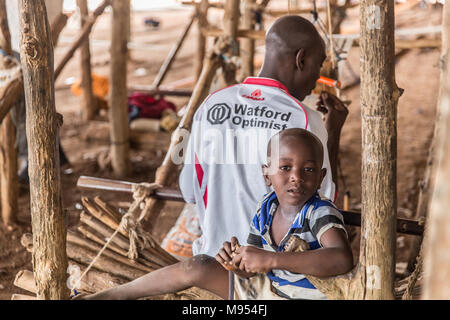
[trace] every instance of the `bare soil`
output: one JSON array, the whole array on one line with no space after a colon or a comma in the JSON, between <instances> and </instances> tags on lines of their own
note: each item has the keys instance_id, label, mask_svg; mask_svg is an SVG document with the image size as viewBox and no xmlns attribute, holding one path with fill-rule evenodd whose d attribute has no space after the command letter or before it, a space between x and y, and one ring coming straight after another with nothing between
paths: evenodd
<instances>
[{"instance_id":1,"label":"bare soil","mask_svg":"<svg viewBox=\"0 0 450 320\"><path fill-rule=\"evenodd\" d=\"M417 202L418 183L423 177L428 150L433 130L439 83L439 71L438 66L440 53L438 49L414 49L402 55L396 63L396 80L399 87L405 90L398 104L398 216L408 218L413 216ZM77 53L63 71L56 85L56 108L65 118L60 134L62 146L70 161L70 167L64 167L61 177L64 209L68 217L68 228L75 228L80 212L76 207L81 201L82 194L90 195L99 194L83 192L76 188L76 181L80 175L115 178L109 168L102 170L96 160L97 155L108 148L107 143L83 140L82 134L91 124L83 122L80 115L80 98L73 95L65 81L71 77L80 78L80 58ZM192 13L188 9L166 11L136 12L132 14L132 47L128 69L128 84L151 84L163 61ZM23 233L30 231L29 191L25 188L21 188L18 217L19 224L12 231L0 224L0 299L10 299L13 293L27 293L12 284L17 271L24 269L32 270L31 256L19 243ZM351 209L359 210L361 201L361 111L359 103L359 85L342 92L343 100L351 100L350 113L342 133L340 159L343 177L340 181L339 189L351 193ZM107 77L109 72L109 38L110 12L101 16L92 33L91 44L93 72ZM142 151L132 150L131 157L133 172L126 180L138 182L153 181L156 168L160 165L165 154L160 150ZM402 28L435 25L441 24L441 8L416 8L396 12L397 26ZM192 76L196 28L195 25L164 82L169 83ZM183 206L178 203L169 203L157 222L155 236L161 240L173 225ZM78 23L70 20L55 50L55 63L59 61L70 45L70 41L79 33ZM411 236L399 235L397 243L397 263L407 262ZM348 11L349 17L342 27L349 32L357 32L359 25L358 16L359 8ZM131 196L102 193L102 198L122 206L131 201ZM348 61L355 73L359 74L359 48L352 48L349 54ZM143 25L146 17L154 17L162 22L157 30ZM166 97L180 108L186 104L189 99ZM210 21L219 21L220 11L212 9ZM355 257L358 257L358 237L353 244ZM106 120L106 114L101 114L97 120ZM342 205L342 191L337 203ZM267 26L273 19L266 19Z\"/></svg>"}]
</instances>

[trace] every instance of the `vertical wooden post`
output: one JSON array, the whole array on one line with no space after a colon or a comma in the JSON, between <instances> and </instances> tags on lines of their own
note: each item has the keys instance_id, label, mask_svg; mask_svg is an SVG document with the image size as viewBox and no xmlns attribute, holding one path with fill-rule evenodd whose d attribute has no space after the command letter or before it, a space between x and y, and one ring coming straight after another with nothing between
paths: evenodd
<instances>
[{"instance_id":1,"label":"vertical wooden post","mask_svg":"<svg viewBox=\"0 0 450 320\"><path fill-rule=\"evenodd\" d=\"M397 198L396 194L397 134L396 123L398 99L401 93L395 82L394 45L394 0L377 1L373 0L362 0L360 7L360 28L361 32L360 53L362 129L362 219L361 242L361 265L365 267L366 290L365 299L394 299L393 291L395 271L396 225Z\"/></svg>"},{"instance_id":2,"label":"vertical wooden post","mask_svg":"<svg viewBox=\"0 0 450 320\"><path fill-rule=\"evenodd\" d=\"M438 107L439 119L436 124L437 130L436 152L435 154L437 165L433 190L427 223L428 225L424 239L425 258L424 261L424 291L423 295L424 299L449 299L450 295L450 258L448 254L450 247L450 216L448 211L450 206L450 117L450 71L449 64L450 46L449 42L450 32L450 4L446 2L444 5L442 39L442 49L440 63L440 90L438 102Z\"/></svg>"},{"instance_id":3,"label":"vertical wooden post","mask_svg":"<svg viewBox=\"0 0 450 320\"><path fill-rule=\"evenodd\" d=\"M203 61L205 57L206 47L206 37L202 33L202 29L208 26L207 14L209 6L208 0L203 0L196 6L197 20L197 45L196 43L197 48L195 53L194 64L194 68L195 82L197 82L200 76L203 66Z\"/></svg>"},{"instance_id":4,"label":"vertical wooden post","mask_svg":"<svg viewBox=\"0 0 450 320\"><path fill-rule=\"evenodd\" d=\"M241 41L241 49L240 51L241 61L240 80L243 81L246 77L253 76L254 72L254 60L255 44L255 40L247 38L243 38ZM244 3L243 13L242 28L245 29L252 30L255 28L254 13L254 8L257 0L245 0Z\"/></svg>"},{"instance_id":5,"label":"vertical wooden post","mask_svg":"<svg viewBox=\"0 0 450 320\"><path fill-rule=\"evenodd\" d=\"M68 299L69 290L66 285L67 274L66 235L65 221L62 209L59 158L57 139L59 127L62 123L62 118L56 114L54 92L54 77L53 73L54 63L52 41L47 18L44 0L19 0L21 38L20 49L23 72L26 104L26 129L29 151L30 203L33 237L33 248L32 259L37 288L37 299Z\"/></svg>"},{"instance_id":6,"label":"vertical wooden post","mask_svg":"<svg viewBox=\"0 0 450 320\"><path fill-rule=\"evenodd\" d=\"M130 170L129 149L129 134L127 96L127 71L128 33L130 21L130 1L112 0L112 7L113 11L111 23L111 73L110 77L111 81L111 104L109 116L110 126L111 148L112 167L116 176L123 177L129 174Z\"/></svg>"},{"instance_id":7,"label":"vertical wooden post","mask_svg":"<svg viewBox=\"0 0 450 320\"><path fill-rule=\"evenodd\" d=\"M0 180L1 210L3 223L6 225L10 225L16 221L18 206L18 187L17 164L17 151L15 146L16 134L16 128L11 119L11 113L8 113L1 124L0 131L0 166ZM11 40L8 24L5 0L0 0L0 26L1 30L0 35L0 48L4 51L6 55L12 55Z\"/></svg>"},{"instance_id":8,"label":"vertical wooden post","mask_svg":"<svg viewBox=\"0 0 450 320\"><path fill-rule=\"evenodd\" d=\"M93 94L91 71L91 59L89 39L87 39L81 46L81 69L82 77L81 75L82 100L82 117L85 121L93 119L95 115L96 105L96 101ZM77 0L78 5L80 10L80 23L82 29L89 15L87 0ZM89 38L89 34L87 37Z\"/></svg>"},{"instance_id":9,"label":"vertical wooden post","mask_svg":"<svg viewBox=\"0 0 450 320\"><path fill-rule=\"evenodd\" d=\"M232 56L239 56L239 44L237 40L237 35L239 26L240 10L240 0L226 0L225 4L225 8L223 20L224 28L224 34L230 36L233 42L231 45L230 50Z\"/></svg>"}]
</instances>

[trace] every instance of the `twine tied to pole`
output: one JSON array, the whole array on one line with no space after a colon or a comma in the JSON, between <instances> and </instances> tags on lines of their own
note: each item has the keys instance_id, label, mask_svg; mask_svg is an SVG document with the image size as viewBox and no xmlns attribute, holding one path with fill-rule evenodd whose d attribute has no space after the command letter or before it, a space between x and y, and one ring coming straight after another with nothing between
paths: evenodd
<instances>
[{"instance_id":1,"label":"twine tied to pole","mask_svg":"<svg viewBox=\"0 0 450 320\"><path fill-rule=\"evenodd\" d=\"M154 190L161 187L158 183L141 183L139 184L135 184L132 188L134 201L127 212L122 218L119 227L124 231L128 232L130 244L128 254L128 258L135 260L138 258L138 245L141 250L148 246L156 247L156 240L151 235L151 234L143 230L139 217L139 212L142 204Z\"/></svg>"},{"instance_id":2,"label":"twine tied to pole","mask_svg":"<svg viewBox=\"0 0 450 320\"><path fill-rule=\"evenodd\" d=\"M78 279L75 285L75 288L80 285L81 281L97 260L109 245L114 237L122 230L126 231L129 235L130 245L128 253L128 258L135 260L138 258L138 246L142 250L149 245L153 247L157 244L156 240L151 235L151 234L143 230L140 221L137 216L140 208L140 204L155 190L162 187L160 184L154 183L142 183L138 184L134 184L132 187L134 201L127 212L122 218L120 224L102 248L94 258Z\"/></svg>"}]
</instances>

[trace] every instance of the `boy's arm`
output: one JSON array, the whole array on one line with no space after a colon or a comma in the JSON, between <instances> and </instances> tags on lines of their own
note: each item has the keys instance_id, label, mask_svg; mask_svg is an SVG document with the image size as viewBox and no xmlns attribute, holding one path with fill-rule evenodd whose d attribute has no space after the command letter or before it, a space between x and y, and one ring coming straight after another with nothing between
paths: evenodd
<instances>
[{"instance_id":1,"label":"boy's arm","mask_svg":"<svg viewBox=\"0 0 450 320\"><path fill-rule=\"evenodd\" d=\"M237 264L242 271L251 272L266 273L273 269L280 269L289 271L294 273L298 273L321 277L329 277L345 273L351 270L353 266L353 260L352 253L344 232L340 229L333 227L324 232L321 237L322 249L310 250L303 252L271 252L248 246L242 247L236 251L239 254L233 259L233 263Z\"/></svg>"},{"instance_id":2,"label":"boy's arm","mask_svg":"<svg viewBox=\"0 0 450 320\"><path fill-rule=\"evenodd\" d=\"M283 269L294 273L298 273L320 277L330 277L345 273L351 270L353 266L353 259L352 252L344 231L341 229L333 227L324 232L320 239L323 247L316 250L309 250L302 252L281 252L271 257L270 262L272 269Z\"/></svg>"}]
</instances>

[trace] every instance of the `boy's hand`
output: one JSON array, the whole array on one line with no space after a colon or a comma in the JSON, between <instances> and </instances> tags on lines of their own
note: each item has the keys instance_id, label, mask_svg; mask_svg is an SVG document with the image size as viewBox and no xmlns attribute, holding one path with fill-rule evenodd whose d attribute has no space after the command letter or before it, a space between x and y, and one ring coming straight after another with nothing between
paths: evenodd
<instances>
[{"instance_id":1,"label":"boy's hand","mask_svg":"<svg viewBox=\"0 0 450 320\"><path fill-rule=\"evenodd\" d=\"M233 259L233 264L240 267L239 269L248 273L267 273L272 269L271 264L272 259L271 258L273 253L265 250L256 248L251 246L243 246L236 250L237 255Z\"/></svg>"},{"instance_id":2,"label":"boy's hand","mask_svg":"<svg viewBox=\"0 0 450 320\"><path fill-rule=\"evenodd\" d=\"M234 271L239 269L237 266L233 264L232 260L235 253L236 248L240 246L236 237L232 237L230 242L224 242L223 246L219 251L215 258L223 267L229 271L235 272Z\"/></svg>"}]
</instances>

